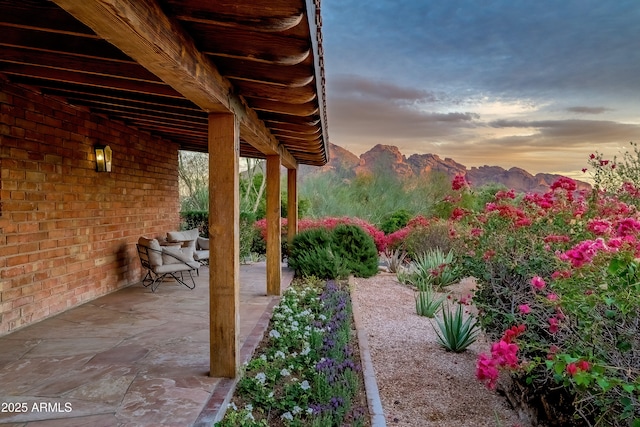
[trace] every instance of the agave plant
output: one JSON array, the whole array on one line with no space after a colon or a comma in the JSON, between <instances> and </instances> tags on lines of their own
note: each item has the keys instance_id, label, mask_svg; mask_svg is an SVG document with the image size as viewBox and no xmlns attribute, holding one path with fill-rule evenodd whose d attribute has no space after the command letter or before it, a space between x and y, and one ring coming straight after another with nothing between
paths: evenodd
<instances>
[{"instance_id":1,"label":"agave plant","mask_svg":"<svg viewBox=\"0 0 640 427\"><path fill-rule=\"evenodd\" d=\"M479 326L476 317L470 314L465 320L463 313L464 309L462 304L456 304L457 308L453 311L450 307L446 310L442 308L442 321L436 319L440 332L435 330L440 344L449 351L458 353L466 350L472 343L476 341L479 331Z\"/></svg>"},{"instance_id":2,"label":"agave plant","mask_svg":"<svg viewBox=\"0 0 640 427\"><path fill-rule=\"evenodd\" d=\"M432 285L427 285L418 291L415 297L416 309L417 314L421 316L425 316L430 318L434 318L436 313L448 295L439 295L434 290Z\"/></svg>"},{"instance_id":3,"label":"agave plant","mask_svg":"<svg viewBox=\"0 0 640 427\"><path fill-rule=\"evenodd\" d=\"M449 285L458 280L458 271L453 265L453 251L449 251L446 255L441 249L431 249L417 256L413 263L415 268L415 272L416 280L421 280L430 283L439 288Z\"/></svg>"},{"instance_id":4,"label":"agave plant","mask_svg":"<svg viewBox=\"0 0 640 427\"><path fill-rule=\"evenodd\" d=\"M387 265L390 272L393 273L398 273L401 269L404 264L407 253L399 249L395 249L390 251L385 251L383 258Z\"/></svg>"}]
</instances>

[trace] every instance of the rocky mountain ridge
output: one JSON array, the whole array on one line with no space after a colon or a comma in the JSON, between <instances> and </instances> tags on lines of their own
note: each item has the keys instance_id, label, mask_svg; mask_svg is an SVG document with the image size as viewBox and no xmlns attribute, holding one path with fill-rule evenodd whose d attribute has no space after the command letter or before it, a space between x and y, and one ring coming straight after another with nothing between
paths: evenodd
<instances>
[{"instance_id":1,"label":"rocky mountain ridge","mask_svg":"<svg viewBox=\"0 0 640 427\"><path fill-rule=\"evenodd\" d=\"M390 172L401 178L419 177L431 172L438 172L443 173L451 179L456 175L464 175L473 187L479 187L486 184L493 183L501 184L518 192L530 192L539 193L546 192L552 183L558 179L560 175L541 173L534 175L521 168L513 167L507 170L498 166L467 167L450 158L443 159L434 154L412 154L408 158L395 146L378 144L359 157L345 149L334 144L329 144L330 160L328 164L320 168L302 168L301 173L303 177L310 174L333 172L337 173L346 178L351 178L361 174L370 174ZM591 189L590 185L585 182L577 181L579 189Z\"/></svg>"}]
</instances>

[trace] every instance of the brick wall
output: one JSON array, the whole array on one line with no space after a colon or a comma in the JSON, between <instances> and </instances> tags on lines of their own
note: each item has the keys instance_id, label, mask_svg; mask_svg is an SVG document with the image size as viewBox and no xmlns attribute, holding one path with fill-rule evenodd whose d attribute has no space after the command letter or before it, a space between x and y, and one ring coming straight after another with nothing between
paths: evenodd
<instances>
[{"instance_id":1,"label":"brick wall","mask_svg":"<svg viewBox=\"0 0 640 427\"><path fill-rule=\"evenodd\" d=\"M32 89L8 83L0 77L0 335L61 312L84 302L139 281L142 274L135 246L139 235L160 236L179 227L178 176L178 146L82 109L72 106L57 98L44 96ZM109 144L113 151L113 168L111 173L95 172L94 144Z\"/></svg>"}]
</instances>

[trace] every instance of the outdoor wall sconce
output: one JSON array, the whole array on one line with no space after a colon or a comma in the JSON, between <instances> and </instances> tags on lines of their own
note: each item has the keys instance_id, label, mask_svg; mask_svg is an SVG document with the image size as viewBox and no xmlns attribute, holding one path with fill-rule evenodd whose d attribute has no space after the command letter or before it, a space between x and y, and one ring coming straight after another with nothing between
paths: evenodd
<instances>
[{"instance_id":1,"label":"outdoor wall sconce","mask_svg":"<svg viewBox=\"0 0 640 427\"><path fill-rule=\"evenodd\" d=\"M96 159L96 170L99 172L111 172L112 164L112 151L110 147L101 145L97 145L94 147Z\"/></svg>"}]
</instances>

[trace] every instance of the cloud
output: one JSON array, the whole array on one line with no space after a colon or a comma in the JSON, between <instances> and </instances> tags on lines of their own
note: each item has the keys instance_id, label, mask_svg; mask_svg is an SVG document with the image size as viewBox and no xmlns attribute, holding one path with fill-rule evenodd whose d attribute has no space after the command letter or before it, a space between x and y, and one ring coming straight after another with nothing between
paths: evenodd
<instances>
[{"instance_id":1,"label":"cloud","mask_svg":"<svg viewBox=\"0 0 640 427\"><path fill-rule=\"evenodd\" d=\"M640 92L640 51L632 42L640 39L640 9L636 0L602 1L597 0L516 2L505 0L408 1L380 0L365 2L358 0L323 0L323 44L327 77L328 127L331 141L359 154L379 143L398 146L405 155L431 153L450 158L468 166L495 165L507 168L518 166L533 172L578 171L584 167L589 154L594 151L614 156L630 141L640 141L640 104L636 95Z\"/></svg>"},{"instance_id":2,"label":"cloud","mask_svg":"<svg viewBox=\"0 0 640 427\"><path fill-rule=\"evenodd\" d=\"M566 108L566 111L573 113L588 114L594 114L592 115L602 114L609 111L613 110L608 108L602 107L593 107L579 106L576 106L572 107Z\"/></svg>"},{"instance_id":3,"label":"cloud","mask_svg":"<svg viewBox=\"0 0 640 427\"><path fill-rule=\"evenodd\" d=\"M538 141L543 141L547 145L551 145L588 142L592 143L618 143L637 139L640 135L640 125L636 124L629 124L610 121L580 120L544 120L538 121L534 120L530 121L516 120L497 120L489 123L489 126L497 128L518 128L537 129L537 134L533 136Z\"/></svg>"},{"instance_id":4,"label":"cloud","mask_svg":"<svg viewBox=\"0 0 640 427\"><path fill-rule=\"evenodd\" d=\"M332 88L336 95L342 97L353 96L368 99L378 99L392 102L401 101L418 101L426 103L430 103L438 101L438 96L434 93L423 89L419 89L411 87L402 87L389 82L377 81L353 75L339 75L334 77Z\"/></svg>"},{"instance_id":5,"label":"cloud","mask_svg":"<svg viewBox=\"0 0 640 427\"><path fill-rule=\"evenodd\" d=\"M432 103L430 93L399 86L388 83L381 85L366 79L347 78L333 85L328 97L328 122L331 141L354 151L358 154L379 143L394 145L415 151L417 145L424 145L425 141L437 142L459 139L462 129L473 129L480 117L478 114L462 111L435 111L427 107Z\"/></svg>"},{"instance_id":6,"label":"cloud","mask_svg":"<svg viewBox=\"0 0 640 427\"><path fill-rule=\"evenodd\" d=\"M632 40L640 40L640 10L636 0L567 2L494 0L480 3L474 0L400 2L389 0L366 2L358 0L323 0L323 32L328 72L356 74L379 79L403 80L414 85L499 94L509 93L535 97L553 97L561 93L575 92L619 96L632 100L640 89L640 49L635 49Z\"/></svg>"},{"instance_id":7,"label":"cloud","mask_svg":"<svg viewBox=\"0 0 640 427\"><path fill-rule=\"evenodd\" d=\"M474 139L468 141L461 147L451 147L454 153L447 154L463 164L470 165L498 165L506 168L517 166L524 168L533 173L542 172L554 173L559 172L574 174L587 166L587 157L596 150L609 158L628 148L627 142L640 139L640 125L606 121L584 120L496 120L486 124L485 134L477 133ZM488 129L496 129L507 134L507 136L492 137ZM527 130L528 135L518 135L523 130ZM508 136L509 130L514 134Z\"/></svg>"}]
</instances>

